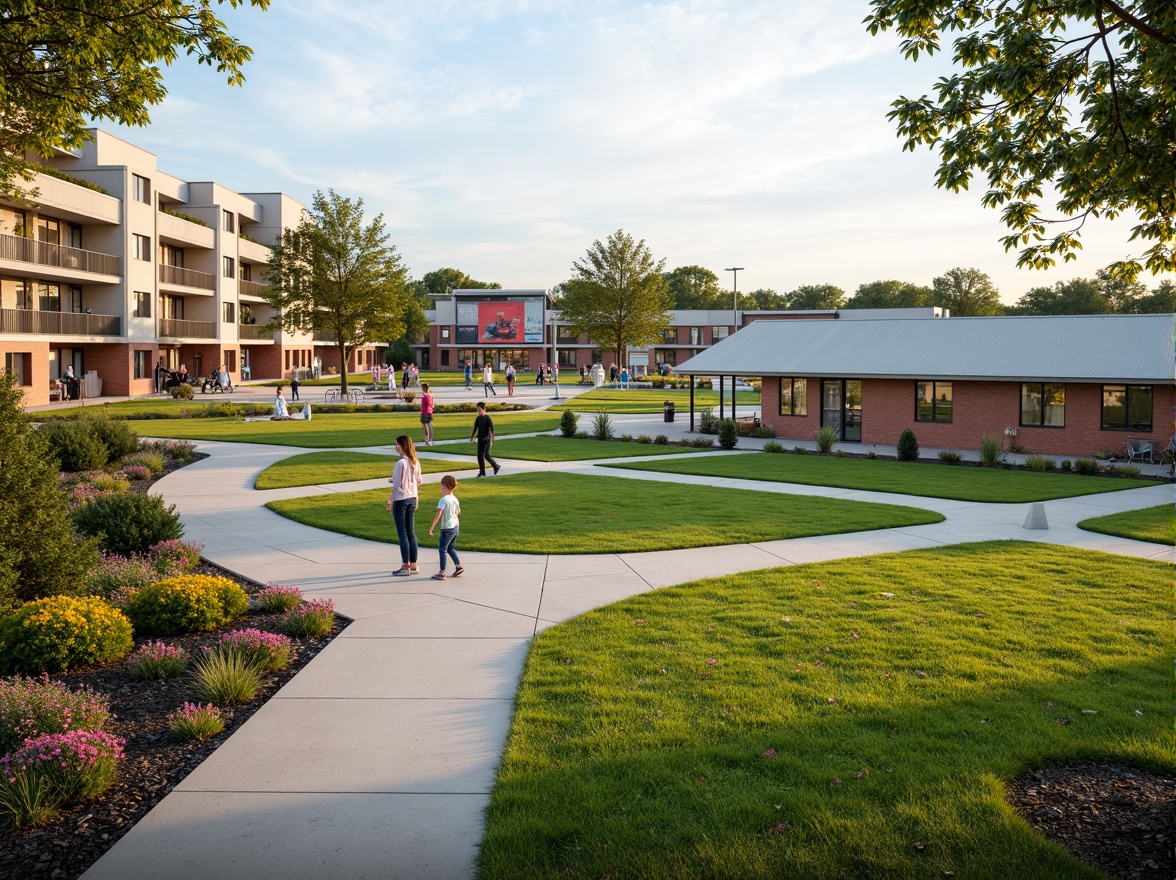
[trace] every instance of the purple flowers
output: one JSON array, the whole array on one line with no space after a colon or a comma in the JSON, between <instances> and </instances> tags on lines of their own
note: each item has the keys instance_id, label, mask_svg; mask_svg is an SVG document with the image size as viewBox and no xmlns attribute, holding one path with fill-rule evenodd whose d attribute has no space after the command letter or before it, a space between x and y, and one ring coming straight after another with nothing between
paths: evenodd
<instances>
[{"instance_id":1,"label":"purple flowers","mask_svg":"<svg viewBox=\"0 0 1176 880\"><path fill-rule=\"evenodd\" d=\"M185 702L179 710L167 716L174 736L181 741L204 740L222 731L224 726L223 720L219 709L211 703L204 705Z\"/></svg>"},{"instance_id":2,"label":"purple flowers","mask_svg":"<svg viewBox=\"0 0 1176 880\"><path fill-rule=\"evenodd\" d=\"M71 691L61 682L50 681L46 675L39 678L18 677L0 679L0 752L9 752L17 748L27 739L51 733L62 733L77 729L101 729L110 717L107 699L87 689Z\"/></svg>"},{"instance_id":3,"label":"purple flowers","mask_svg":"<svg viewBox=\"0 0 1176 880\"><path fill-rule=\"evenodd\" d=\"M147 559L161 578L168 578L193 570L199 562L202 545L187 541L173 539L157 543L148 550Z\"/></svg>"},{"instance_id":4,"label":"purple flowers","mask_svg":"<svg viewBox=\"0 0 1176 880\"><path fill-rule=\"evenodd\" d=\"M0 764L8 774L10 783L14 773L48 764L65 769L81 770L92 767L102 760L122 760L124 740L101 731L74 730L67 733L46 734L33 739L27 739L22 747L13 753L0 758Z\"/></svg>"},{"instance_id":5,"label":"purple flowers","mask_svg":"<svg viewBox=\"0 0 1176 880\"><path fill-rule=\"evenodd\" d=\"M124 474L131 480L136 481L147 480L150 476L150 472L148 468L142 465L136 464L126 464L121 469Z\"/></svg>"},{"instance_id":6,"label":"purple flowers","mask_svg":"<svg viewBox=\"0 0 1176 880\"><path fill-rule=\"evenodd\" d=\"M333 602L329 599L313 599L296 606L287 613L284 620L284 628L286 633L294 637L322 637L329 633L334 623L334 611Z\"/></svg>"},{"instance_id":7,"label":"purple flowers","mask_svg":"<svg viewBox=\"0 0 1176 880\"><path fill-rule=\"evenodd\" d=\"M302 601L302 591L295 587L278 585L271 583L256 594L256 599L260 606L261 610L267 613L286 612L298 606Z\"/></svg>"},{"instance_id":8,"label":"purple flowers","mask_svg":"<svg viewBox=\"0 0 1176 880\"><path fill-rule=\"evenodd\" d=\"M165 679L177 676L184 670L187 662L187 656L183 649L171 646L163 642L155 642L149 641L141 646L132 659L132 675L138 679L147 680Z\"/></svg>"},{"instance_id":9,"label":"purple flowers","mask_svg":"<svg viewBox=\"0 0 1176 880\"><path fill-rule=\"evenodd\" d=\"M252 629L234 630L221 636L216 650L223 652L239 652L264 672L274 671L285 668L290 662L291 643L290 638L284 635Z\"/></svg>"}]
</instances>

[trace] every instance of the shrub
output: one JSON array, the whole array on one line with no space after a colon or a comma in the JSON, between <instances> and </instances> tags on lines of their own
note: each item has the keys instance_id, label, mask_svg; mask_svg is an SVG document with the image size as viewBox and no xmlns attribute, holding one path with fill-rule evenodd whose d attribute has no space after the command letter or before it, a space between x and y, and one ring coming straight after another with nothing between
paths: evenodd
<instances>
[{"instance_id":1,"label":"shrub","mask_svg":"<svg viewBox=\"0 0 1176 880\"><path fill-rule=\"evenodd\" d=\"M618 438L619 442L625 443L629 443L633 442L633 435L625 433Z\"/></svg>"},{"instance_id":2,"label":"shrub","mask_svg":"<svg viewBox=\"0 0 1176 880\"><path fill-rule=\"evenodd\" d=\"M71 690L59 681L49 681L47 674L37 678L14 677L0 680L0 754L7 754L18 748L25 740L51 733L63 733L73 729L98 730L105 728L110 716L107 698L87 688Z\"/></svg>"},{"instance_id":3,"label":"shrub","mask_svg":"<svg viewBox=\"0 0 1176 880\"><path fill-rule=\"evenodd\" d=\"M182 383L173 387L170 392L173 399L182 400L190 400L194 397L194 393L192 387L186 383Z\"/></svg>"},{"instance_id":4,"label":"shrub","mask_svg":"<svg viewBox=\"0 0 1176 880\"><path fill-rule=\"evenodd\" d=\"M133 647L132 628L125 615L100 598L87 597L53 596L28 603L0 622L0 669L6 672L57 673L111 661L125 656Z\"/></svg>"},{"instance_id":5,"label":"shrub","mask_svg":"<svg viewBox=\"0 0 1176 880\"><path fill-rule=\"evenodd\" d=\"M188 574L157 582L135 593L127 604L127 614L138 632L169 635L208 630L232 621L244 614L248 606L247 596L236 583L224 577Z\"/></svg>"},{"instance_id":6,"label":"shrub","mask_svg":"<svg viewBox=\"0 0 1176 880\"><path fill-rule=\"evenodd\" d=\"M652 444L652 439L649 435L641 434L636 437L636 442L640 444Z\"/></svg>"},{"instance_id":7,"label":"shrub","mask_svg":"<svg viewBox=\"0 0 1176 880\"><path fill-rule=\"evenodd\" d=\"M256 594L256 599L262 611L268 613L285 612L295 607L302 602L302 591L296 587L276 585L271 583Z\"/></svg>"},{"instance_id":8,"label":"shrub","mask_svg":"<svg viewBox=\"0 0 1176 880\"><path fill-rule=\"evenodd\" d=\"M176 677L184 671L187 663L187 654L182 648L170 646L163 642L148 641L141 646L132 658L131 674L134 678L142 680L160 680Z\"/></svg>"},{"instance_id":9,"label":"shrub","mask_svg":"<svg viewBox=\"0 0 1176 880\"><path fill-rule=\"evenodd\" d=\"M876 452L874 450L870 450L867 454L867 458L870 460L877 460L878 457Z\"/></svg>"},{"instance_id":10,"label":"shrub","mask_svg":"<svg viewBox=\"0 0 1176 880\"><path fill-rule=\"evenodd\" d=\"M74 421L55 421L44 424L39 431L48 446L50 452L57 460L60 470L71 472L95 470L103 468L109 460L108 450L94 430L88 419Z\"/></svg>"},{"instance_id":11,"label":"shrub","mask_svg":"<svg viewBox=\"0 0 1176 880\"><path fill-rule=\"evenodd\" d=\"M130 481L142 481L150 478L151 474L148 468L138 464L124 464L121 469Z\"/></svg>"},{"instance_id":12,"label":"shrub","mask_svg":"<svg viewBox=\"0 0 1176 880\"><path fill-rule=\"evenodd\" d=\"M189 462L194 456L196 447L193 442L186 440L174 440L168 440L163 442L163 451L165 455L178 462Z\"/></svg>"},{"instance_id":13,"label":"shrub","mask_svg":"<svg viewBox=\"0 0 1176 880\"><path fill-rule=\"evenodd\" d=\"M830 426L823 426L814 433L814 439L817 444L819 453L827 454L832 450L833 446L839 438L838 433L835 429Z\"/></svg>"},{"instance_id":14,"label":"shrub","mask_svg":"<svg viewBox=\"0 0 1176 880\"><path fill-rule=\"evenodd\" d=\"M224 728L224 723L219 709L212 704L202 705L185 702L179 710L167 716L172 734L179 742L203 741L221 732Z\"/></svg>"},{"instance_id":15,"label":"shrub","mask_svg":"<svg viewBox=\"0 0 1176 880\"><path fill-rule=\"evenodd\" d=\"M215 705L224 706L247 702L253 699L260 685L261 669L241 653L209 650L192 663L192 689L199 699L207 700Z\"/></svg>"},{"instance_id":16,"label":"shrub","mask_svg":"<svg viewBox=\"0 0 1176 880\"><path fill-rule=\"evenodd\" d=\"M560 429L562 436L566 438L572 438L577 434L578 416L570 410L565 410L561 416Z\"/></svg>"},{"instance_id":17,"label":"shrub","mask_svg":"<svg viewBox=\"0 0 1176 880\"><path fill-rule=\"evenodd\" d=\"M798 445L793 447L792 453L798 455L805 455L809 454L809 450L806 448Z\"/></svg>"},{"instance_id":18,"label":"shrub","mask_svg":"<svg viewBox=\"0 0 1176 880\"><path fill-rule=\"evenodd\" d=\"M575 439L580 439L584 440L589 439L589 434L585 431L577 431L575 435Z\"/></svg>"},{"instance_id":19,"label":"shrub","mask_svg":"<svg viewBox=\"0 0 1176 880\"><path fill-rule=\"evenodd\" d=\"M290 637L321 637L330 633L334 623L334 615L333 602L328 599L313 599L302 603L289 611L284 619L283 628Z\"/></svg>"},{"instance_id":20,"label":"shrub","mask_svg":"<svg viewBox=\"0 0 1176 880\"><path fill-rule=\"evenodd\" d=\"M109 461L117 461L133 453L138 449L140 441L138 435L126 420L116 420L103 415L90 415L78 420L78 424L89 424L90 430L106 448Z\"/></svg>"},{"instance_id":21,"label":"shrub","mask_svg":"<svg viewBox=\"0 0 1176 880\"><path fill-rule=\"evenodd\" d=\"M957 465L961 463L962 459L961 455L955 451L945 450L941 450L938 454L938 459L942 464L953 465Z\"/></svg>"},{"instance_id":22,"label":"shrub","mask_svg":"<svg viewBox=\"0 0 1176 880\"><path fill-rule=\"evenodd\" d=\"M125 476L120 472L108 474L104 473L97 476L90 482L100 494L111 493L118 493L125 492L128 487L128 482Z\"/></svg>"},{"instance_id":23,"label":"shrub","mask_svg":"<svg viewBox=\"0 0 1176 880\"><path fill-rule=\"evenodd\" d=\"M654 437L654 443L658 445L667 445L669 441L668 435L660 434Z\"/></svg>"},{"instance_id":24,"label":"shrub","mask_svg":"<svg viewBox=\"0 0 1176 880\"><path fill-rule=\"evenodd\" d=\"M710 411L705 411L700 414L699 425L699 432L705 434L717 434L719 427L719 419Z\"/></svg>"},{"instance_id":25,"label":"shrub","mask_svg":"<svg viewBox=\"0 0 1176 880\"><path fill-rule=\"evenodd\" d=\"M844 458L848 456L848 453L843 449L838 449L832 454L838 458Z\"/></svg>"},{"instance_id":26,"label":"shrub","mask_svg":"<svg viewBox=\"0 0 1176 880\"><path fill-rule=\"evenodd\" d=\"M1138 478L1142 472L1138 466L1130 465L1125 465L1118 469L1121 476L1127 478Z\"/></svg>"},{"instance_id":27,"label":"shrub","mask_svg":"<svg viewBox=\"0 0 1176 880\"><path fill-rule=\"evenodd\" d=\"M987 433L980 436L979 454L980 466L985 467L997 467L1004 462L1006 455L1003 437L998 434Z\"/></svg>"},{"instance_id":28,"label":"shrub","mask_svg":"<svg viewBox=\"0 0 1176 880\"><path fill-rule=\"evenodd\" d=\"M1095 476L1099 474L1100 470L1098 462L1093 458L1080 458L1074 461L1073 468L1078 475Z\"/></svg>"},{"instance_id":29,"label":"shrub","mask_svg":"<svg viewBox=\"0 0 1176 880\"><path fill-rule=\"evenodd\" d=\"M916 461L918 457L919 447L916 436L912 430L908 428L903 430L900 434L897 446L897 459L900 461Z\"/></svg>"},{"instance_id":30,"label":"shrub","mask_svg":"<svg viewBox=\"0 0 1176 880\"><path fill-rule=\"evenodd\" d=\"M261 672L269 672L284 669L290 664L291 642L286 635L252 629L236 630L222 635L215 649L222 653L240 653L249 661L258 667Z\"/></svg>"},{"instance_id":31,"label":"shrub","mask_svg":"<svg viewBox=\"0 0 1176 880\"><path fill-rule=\"evenodd\" d=\"M718 432L718 436L719 446L724 449L731 449L735 448L738 442L738 433L737 424L734 419L723 419L720 424Z\"/></svg>"},{"instance_id":32,"label":"shrub","mask_svg":"<svg viewBox=\"0 0 1176 880\"><path fill-rule=\"evenodd\" d=\"M162 473L165 468L164 455L157 451L144 449L126 456L122 460L124 467L128 465L136 465L144 468L153 475Z\"/></svg>"},{"instance_id":33,"label":"shrub","mask_svg":"<svg viewBox=\"0 0 1176 880\"><path fill-rule=\"evenodd\" d=\"M1068 459L1062 461L1061 465L1061 469L1066 472L1070 472L1073 466L1073 462Z\"/></svg>"},{"instance_id":34,"label":"shrub","mask_svg":"<svg viewBox=\"0 0 1176 880\"><path fill-rule=\"evenodd\" d=\"M762 424L750 432L750 437L761 439L775 438L777 435L776 429L771 426Z\"/></svg>"},{"instance_id":35,"label":"shrub","mask_svg":"<svg viewBox=\"0 0 1176 880\"><path fill-rule=\"evenodd\" d=\"M714 442L711 438L695 438L689 442L692 447L699 448L713 448Z\"/></svg>"},{"instance_id":36,"label":"shrub","mask_svg":"<svg viewBox=\"0 0 1176 880\"><path fill-rule=\"evenodd\" d=\"M102 496L74 510L74 525L83 536L97 538L100 547L108 552L129 556L147 551L151 546L163 541L182 537L183 529L174 505L166 506L161 496L150 493L128 493Z\"/></svg>"},{"instance_id":37,"label":"shrub","mask_svg":"<svg viewBox=\"0 0 1176 880\"><path fill-rule=\"evenodd\" d=\"M613 429L611 419L608 413L601 410L593 417L592 426L592 433L595 440L606 441L613 439Z\"/></svg>"},{"instance_id":38,"label":"shrub","mask_svg":"<svg viewBox=\"0 0 1176 880\"><path fill-rule=\"evenodd\" d=\"M171 539L156 544L149 548L147 558L153 569L163 578L172 577L179 574L193 571L200 561L203 545L176 539Z\"/></svg>"},{"instance_id":39,"label":"shrub","mask_svg":"<svg viewBox=\"0 0 1176 880\"><path fill-rule=\"evenodd\" d=\"M122 759L124 740L100 731L78 731L67 733L49 734L29 740L18 750L0 758L0 806L18 827L44 824L55 818L57 806L93 799L107 790L117 778L117 762Z\"/></svg>"},{"instance_id":40,"label":"shrub","mask_svg":"<svg viewBox=\"0 0 1176 880\"><path fill-rule=\"evenodd\" d=\"M1106 464L1101 470L1102 476L1113 477L1117 478L1121 476L1122 472L1118 466L1112 462Z\"/></svg>"},{"instance_id":41,"label":"shrub","mask_svg":"<svg viewBox=\"0 0 1176 880\"><path fill-rule=\"evenodd\" d=\"M99 596L109 601L117 595L125 595L143 588L159 578L157 572L148 560L142 557L127 558L116 554L102 554L97 565L92 569L86 581L86 590L91 595Z\"/></svg>"},{"instance_id":42,"label":"shrub","mask_svg":"<svg viewBox=\"0 0 1176 880\"><path fill-rule=\"evenodd\" d=\"M38 773L17 772L13 774L0 774L0 814L7 815L13 826L19 829L42 826L56 818L59 800L46 778Z\"/></svg>"},{"instance_id":43,"label":"shrub","mask_svg":"<svg viewBox=\"0 0 1176 880\"><path fill-rule=\"evenodd\" d=\"M771 440L764 444L763 451L767 453L779 454L784 452L784 447L778 442Z\"/></svg>"},{"instance_id":44,"label":"shrub","mask_svg":"<svg viewBox=\"0 0 1176 880\"><path fill-rule=\"evenodd\" d=\"M1032 471L1041 472L1056 469L1056 463L1055 459L1035 454L1027 456L1024 463L1026 468Z\"/></svg>"}]
</instances>

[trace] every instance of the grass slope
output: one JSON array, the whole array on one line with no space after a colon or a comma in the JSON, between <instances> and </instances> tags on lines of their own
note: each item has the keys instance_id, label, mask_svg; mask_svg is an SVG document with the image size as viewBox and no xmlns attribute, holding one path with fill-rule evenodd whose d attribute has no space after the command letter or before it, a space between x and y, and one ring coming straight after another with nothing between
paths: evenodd
<instances>
[{"instance_id":1,"label":"grass slope","mask_svg":"<svg viewBox=\"0 0 1176 880\"><path fill-rule=\"evenodd\" d=\"M1088 519L1078 523L1079 528L1091 531L1137 540L1161 544L1176 545L1176 520L1171 503L1159 506Z\"/></svg>"},{"instance_id":2,"label":"grass slope","mask_svg":"<svg viewBox=\"0 0 1176 880\"><path fill-rule=\"evenodd\" d=\"M904 507L810 497L557 473L535 473L462 481L457 490L462 506L460 547L472 550L560 554L630 552L731 544L939 522L944 518L937 513ZM299 523L375 541L395 542L396 536L384 507L389 491L382 489L269 502L266 507ZM439 486L422 485L419 510L426 515L437 505ZM421 528L417 537L429 547L436 544Z\"/></svg>"},{"instance_id":3,"label":"grass slope","mask_svg":"<svg viewBox=\"0 0 1176 880\"><path fill-rule=\"evenodd\" d=\"M338 483L390 477L398 456L334 451L296 455L273 464L260 473L255 481L254 488L260 490ZM473 462L420 459L422 472L427 474L464 471L477 468Z\"/></svg>"},{"instance_id":4,"label":"grass slope","mask_svg":"<svg viewBox=\"0 0 1176 880\"><path fill-rule=\"evenodd\" d=\"M601 410L611 413L662 413L664 400L674 401L680 419L689 409L689 389L645 389L619 390L610 388L593 390L570 399L567 403L554 405L553 410L569 409L579 412L595 412ZM718 392L713 390L695 389L695 405L696 411L717 407L719 402ZM760 403L760 394L756 392L739 392L738 405L758 407ZM725 405L730 406L731 395L729 387L724 395Z\"/></svg>"},{"instance_id":5,"label":"grass slope","mask_svg":"<svg viewBox=\"0 0 1176 880\"><path fill-rule=\"evenodd\" d=\"M1006 805L1002 785L1029 767L1107 759L1176 772L1166 701L1174 646L1169 616L1171 566L1069 548L996 542L768 570L651 591L540 632L529 651L505 754L492 795L479 862L480 877L790 878L940 878L1070 880L1102 877L1038 835Z\"/></svg>"},{"instance_id":6,"label":"grass slope","mask_svg":"<svg viewBox=\"0 0 1176 880\"><path fill-rule=\"evenodd\" d=\"M709 450L669 445L607 442L548 436L541 436L501 440L496 440L492 448L493 457L551 462L645 456L658 456L701 452ZM447 453L476 455L475 444L463 444L462 446L442 447L436 451Z\"/></svg>"},{"instance_id":7,"label":"grass slope","mask_svg":"<svg viewBox=\"0 0 1176 880\"><path fill-rule=\"evenodd\" d=\"M816 485L980 502L1023 503L1122 490L1156 485L1148 481L969 467L956 467L920 462L897 462L810 455L754 453L736 456L711 456L698 459L607 465L611 467Z\"/></svg>"}]
</instances>

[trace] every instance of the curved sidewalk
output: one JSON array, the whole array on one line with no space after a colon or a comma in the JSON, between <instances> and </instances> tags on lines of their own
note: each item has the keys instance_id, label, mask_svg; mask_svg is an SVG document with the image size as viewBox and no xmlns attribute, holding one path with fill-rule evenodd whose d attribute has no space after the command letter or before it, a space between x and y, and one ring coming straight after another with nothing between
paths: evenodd
<instances>
[{"instance_id":1,"label":"curved sidewalk","mask_svg":"<svg viewBox=\"0 0 1176 880\"><path fill-rule=\"evenodd\" d=\"M1171 502L1171 485L1045 502L1052 529L1043 533L1021 529L1027 505L982 504L818 487L592 468L589 462L509 462L510 470L550 469L902 504L941 511L948 519L938 524L851 534L673 551L579 557L461 552L468 571L461 579L391 578L399 560L395 546L326 533L285 519L263 507L270 499L387 486L383 480L262 492L251 489L256 474L275 461L310 450L249 444L199 443L212 457L168 476L157 488L182 511L187 537L205 544L206 558L256 580L298 585L309 595L330 597L352 624L176 788L84 875L89 880L183 877L253 880L317 878L459 878L472 876L485 808L509 727L513 700L530 640L538 630L597 606L667 584L775 566L989 539L1034 540L1169 560L1171 548L1081 531L1075 523L1088 517ZM430 550L421 567L431 573Z\"/></svg>"}]
</instances>

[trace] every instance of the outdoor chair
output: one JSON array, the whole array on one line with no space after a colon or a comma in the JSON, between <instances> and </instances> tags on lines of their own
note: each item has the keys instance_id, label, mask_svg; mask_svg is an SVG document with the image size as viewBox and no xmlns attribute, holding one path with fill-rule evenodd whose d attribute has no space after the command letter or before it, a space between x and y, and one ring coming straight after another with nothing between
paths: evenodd
<instances>
[{"instance_id":1,"label":"outdoor chair","mask_svg":"<svg viewBox=\"0 0 1176 880\"><path fill-rule=\"evenodd\" d=\"M1154 456L1155 448L1156 444L1152 441L1128 438L1125 444L1124 451L1125 458L1129 462L1144 461L1155 465Z\"/></svg>"}]
</instances>

